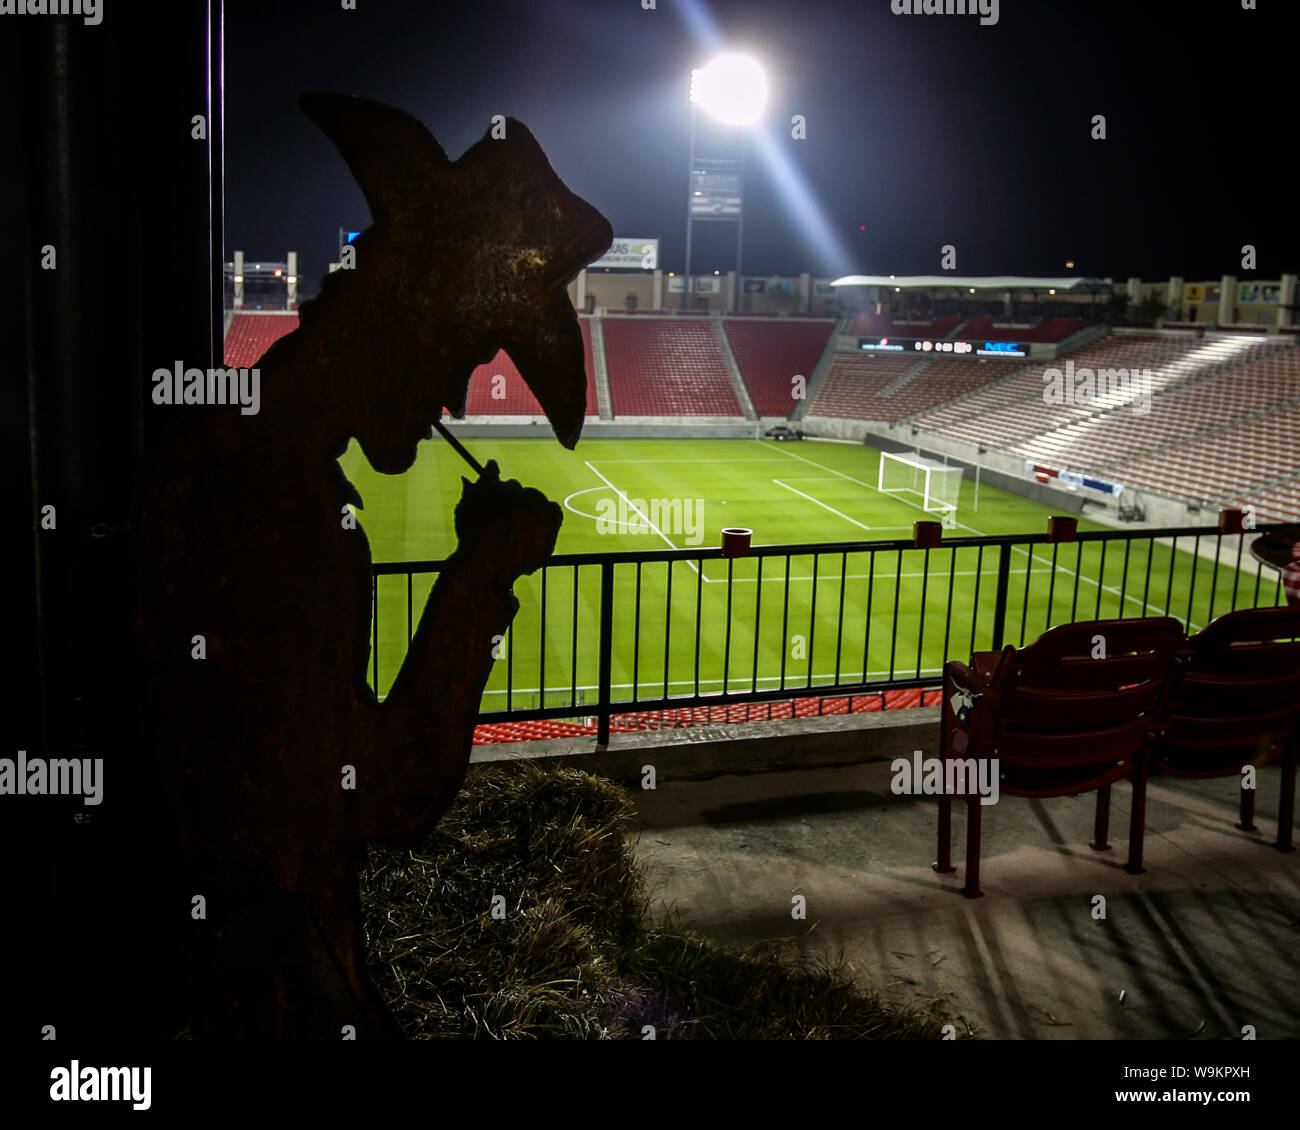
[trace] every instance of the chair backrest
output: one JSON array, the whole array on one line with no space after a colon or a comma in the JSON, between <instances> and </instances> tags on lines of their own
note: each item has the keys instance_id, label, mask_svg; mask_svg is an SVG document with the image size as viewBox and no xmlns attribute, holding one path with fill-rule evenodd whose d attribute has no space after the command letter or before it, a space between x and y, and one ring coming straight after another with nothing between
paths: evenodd
<instances>
[{"instance_id":1,"label":"chair backrest","mask_svg":"<svg viewBox=\"0 0 1300 1130\"><path fill-rule=\"evenodd\" d=\"M991 738L1000 759L1008 766L1039 770L1120 763L1134 756L1160 718L1170 664L1185 644L1180 624L1172 617L1078 622L1055 627L1021 650L1008 650L994 680L995 708Z\"/></svg>"},{"instance_id":2,"label":"chair backrest","mask_svg":"<svg viewBox=\"0 0 1300 1130\"><path fill-rule=\"evenodd\" d=\"M1185 652L1178 659L1166 705L1162 759L1176 758L1184 769L1198 765L1205 774L1233 772L1240 765L1275 753L1293 733L1300 716L1300 608L1267 608L1236 611L1220 617L1189 639ZM1194 751L1191 761L1179 756L1180 751Z\"/></svg>"},{"instance_id":3,"label":"chair backrest","mask_svg":"<svg viewBox=\"0 0 1300 1130\"><path fill-rule=\"evenodd\" d=\"M1285 607L1238 610L1219 617L1187 641L1193 664L1200 671L1229 675L1257 675L1272 676L1300 670L1300 609Z\"/></svg>"}]
</instances>

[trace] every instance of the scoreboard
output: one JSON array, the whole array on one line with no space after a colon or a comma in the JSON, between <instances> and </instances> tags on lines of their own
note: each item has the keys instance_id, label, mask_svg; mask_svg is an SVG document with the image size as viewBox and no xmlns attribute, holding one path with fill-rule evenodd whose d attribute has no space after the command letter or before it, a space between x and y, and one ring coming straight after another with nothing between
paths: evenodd
<instances>
[{"instance_id":1,"label":"scoreboard","mask_svg":"<svg viewBox=\"0 0 1300 1130\"><path fill-rule=\"evenodd\" d=\"M881 337L858 337L859 350L882 352L900 352L941 353L990 357L1023 358L1029 355L1028 346L1019 342L937 339L885 336Z\"/></svg>"}]
</instances>

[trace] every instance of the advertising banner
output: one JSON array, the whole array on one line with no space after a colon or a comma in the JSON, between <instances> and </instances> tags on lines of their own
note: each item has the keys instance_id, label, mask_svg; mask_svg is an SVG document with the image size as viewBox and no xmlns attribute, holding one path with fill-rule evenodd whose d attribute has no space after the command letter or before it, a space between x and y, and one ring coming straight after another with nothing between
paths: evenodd
<instances>
[{"instance_id":1,"label":"advertising banner","mask_svg":"<svg viewBox=\"0 0 1300 1130\"><path fill-rule=\"evenodd\" d=\"M655 238L616 237L605 254L591 263L588 269L613 268L655 270L658 266L659 239Z\"/></svg>"}]
</instances>

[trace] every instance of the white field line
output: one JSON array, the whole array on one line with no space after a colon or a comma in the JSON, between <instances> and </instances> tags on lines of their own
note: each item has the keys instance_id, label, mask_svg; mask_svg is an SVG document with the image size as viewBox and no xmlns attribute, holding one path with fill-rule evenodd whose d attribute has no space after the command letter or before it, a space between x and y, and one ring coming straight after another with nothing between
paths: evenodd
<instances>
[{"instance_id":1,"label":"white field line","mask_svg":"<svg viewBox=\"0 0 1300 1130\"><path fill-rule=\"evenodd\" d=\"M878 581L896 578L907 579L918 579L928 576L923 572L910 572L898 573L877 571L874 575L874 580ZM818 583L839 582L840 576L832 572L818 573L817 579ZM873 574L845 574L844 581L864 581L873 579ZM763 583L787 583L783 573L763 576ZM971 570L955 571L952 575L958 577L971 577L979 575L979 571ZM733 584L756 583L757 577L733 577ZM932 583L937 583L948 575L936 570L928 575ZM813 581L813 577L790 575L789 583ZM995 567L982 569L982 575L986 577L995 576L997 571ZM716 583L726 583L725 579L719 578Z\"/></svg>"},{"instance_id":2,"label":"white field line","mask_svg":"<svg viewBox=\"0 0 1300 1130\"><path fill-rule=\"evenodd\" d=\"M1103 584L1090 577L1082 576L1062 565L1058 564L1056 569L1080 580L1097 586L1102 590L1132 602L1145 611L1159 607L1129 594L1121 594L1117 587ZM780 448L775 449L784 455L796 459L879 493L878 488L862 480ZM1021 547L1013 546L1013 551L1033 558L1033 560L1050 567L1052 563L1050 558L1042 557ZM984 532L962 522L957 522L956 525L980 537L991 536ZM1188 626L1195 630L1199 630L1203 626L1190 621ZM905 504L921 509L914 504L899 498ZM1164 615L1163 610L1158 610L1159 615Z\"/></svg>"},{"instance_id":3,"label":"white field line","mask_svg":"<svg viewBox=\"0 0 1300 1130\"><path fill-rule=\"evenodd\" d=\"M619 496L626 501L630 509L644 519L648 527L662 538L670 549L679 549L658 526L653 523L648 514L634 505L631 499L594 466L591 461L585 461L585 465L611 489ZM694 563L687 561L688 566L698 574L700 573L699 567Z\"/></svg>"},{"instance_id":4,"label":"white field line","mask_svg":"<svg viewBox=\"0 0 1300 1130\"><path fill-rule=\"evenodd\" d=\"M699 459L609 459L603 458L599 461L608 464L656 464L679 463L702 464L723 464L738 463L755 464L767 462L779 463L779 460L765 457L757 458Z\"/></svg>"},{"instance_id":5,"label":"white field line","mask_svg":"<svg viewBox=\"0 0 1300 1130\"><path fill-rule=\"evenodd\" d=\"M870 531L871 527L854 519L779 479L773 478L773 482L824 509L838 517L864 530Z\"/></svg>"}]
</instances>

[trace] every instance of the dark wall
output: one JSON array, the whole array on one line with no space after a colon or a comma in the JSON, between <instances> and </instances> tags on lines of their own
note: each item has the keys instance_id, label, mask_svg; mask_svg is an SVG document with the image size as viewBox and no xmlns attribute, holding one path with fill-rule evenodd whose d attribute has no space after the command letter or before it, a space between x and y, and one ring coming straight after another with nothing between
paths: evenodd
<instances>
[{"instance_id":1,"label":"dark wall","mask_svg":"<svg viewBox=\"0 0 1300 1130\"><path fill-rule=\"evenodd\" d=\"M6 928L0 932L0 961L23 991L8 1029L15 1039L39 1039L42 1026L54 1024L59 1040L94 1035L174 1035L177 971L169 968L178 897L167 870L172 838L157 789L136 648L135 509L143 455L161 419L151 414L149 373L178 359L206 367L220 343L220 115L215 18L204 4L104 3L102 23L88 27L80 17L5 16L0 49L0 139L7 167L0 179L0 302L6 375L5 447L22 501L17 548L17 615L8 618L11 689L0 756L103 757L103 804L87 807L80 798L0 796L0 848L5 876ZM207 115L208 140L191 137L194 114ZM56 507L57 528L41 530L42 507ZM40 268L44 245L55 247L57 270Z\"/></svg>"}]
</instances>

